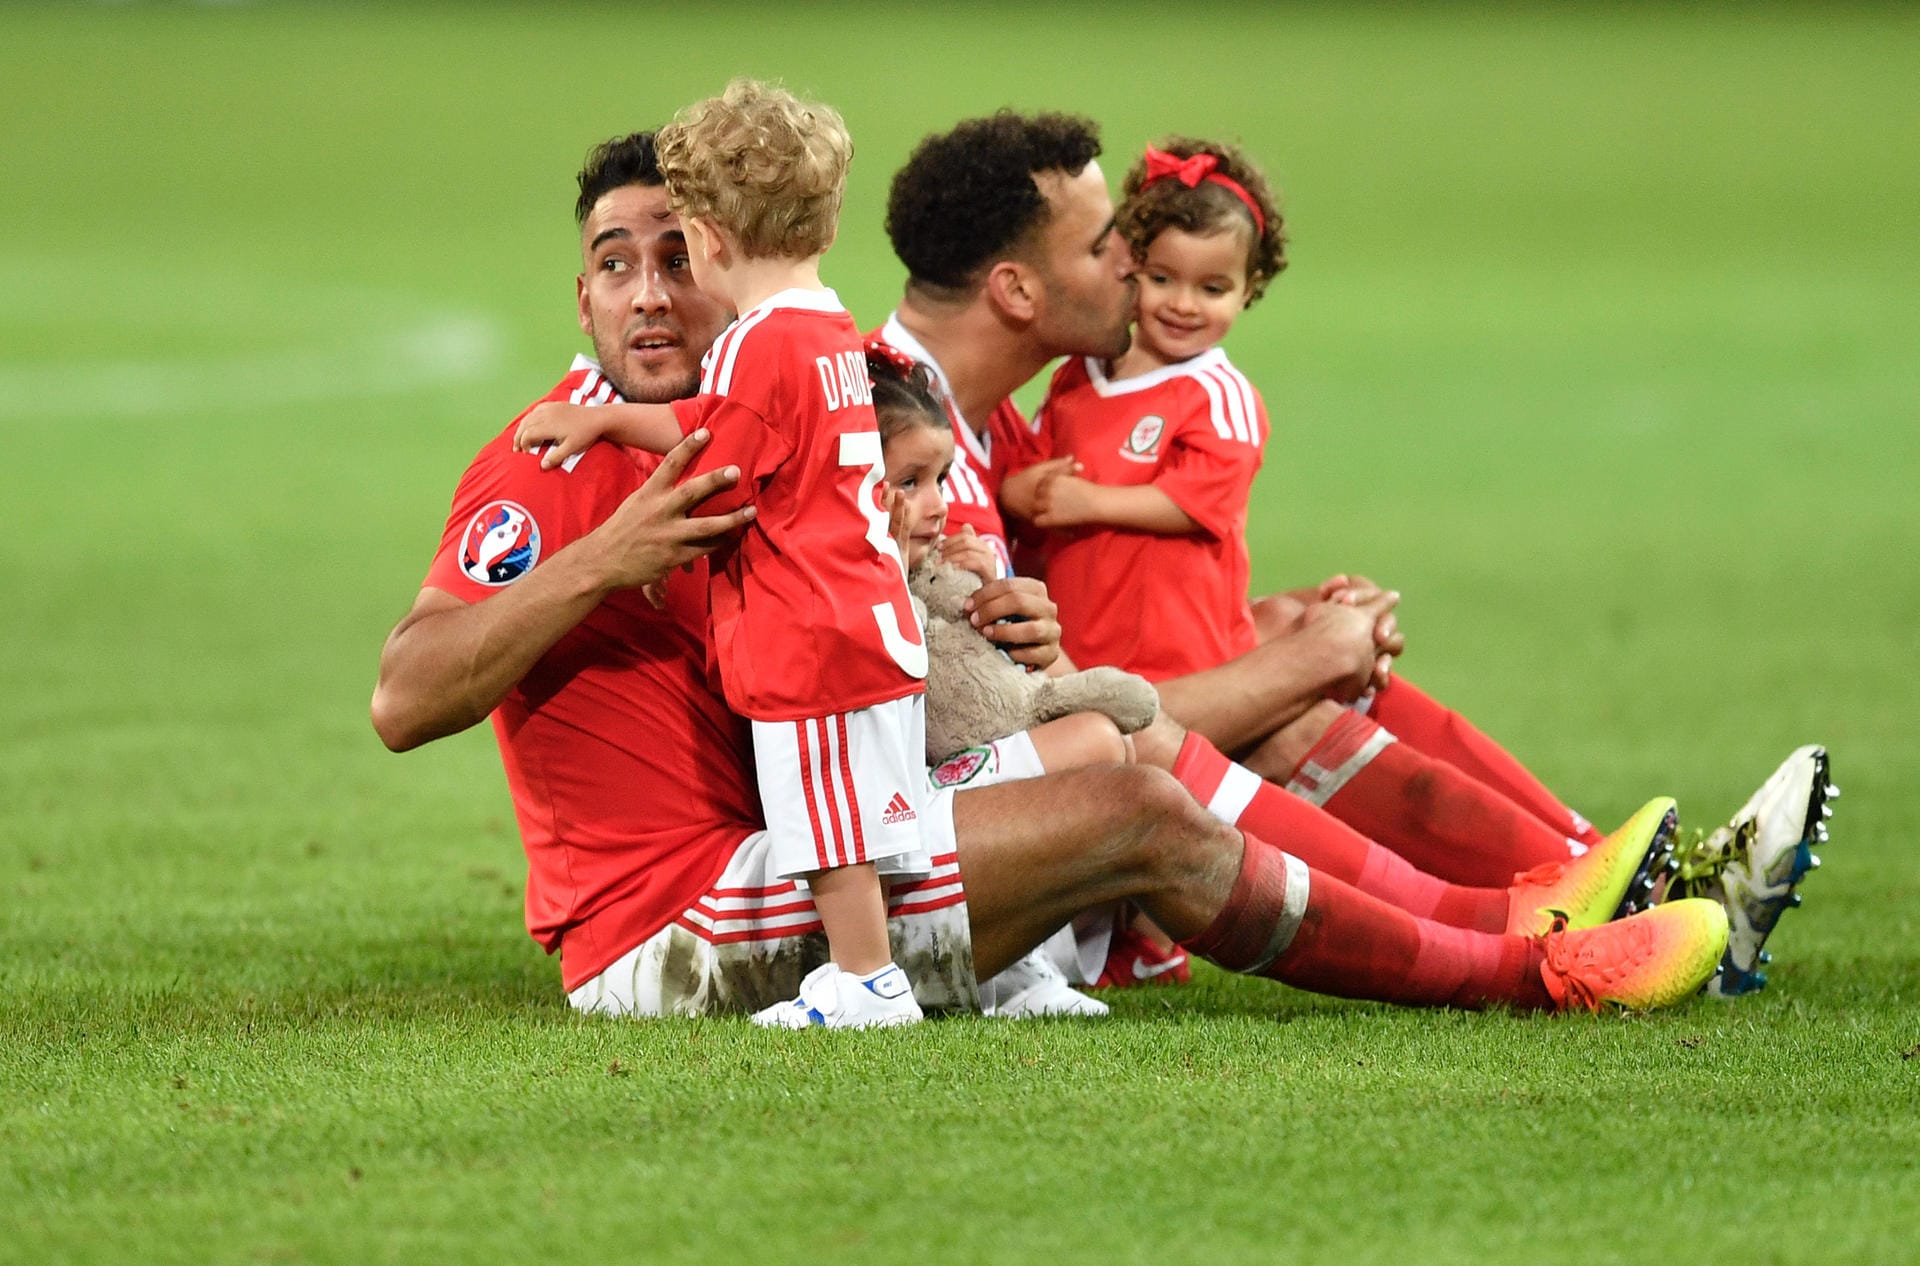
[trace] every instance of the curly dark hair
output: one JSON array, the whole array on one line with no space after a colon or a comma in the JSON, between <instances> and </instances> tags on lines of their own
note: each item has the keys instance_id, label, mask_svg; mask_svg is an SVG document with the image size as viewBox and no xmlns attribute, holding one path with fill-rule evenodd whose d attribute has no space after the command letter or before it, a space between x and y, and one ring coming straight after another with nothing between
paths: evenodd
<instances>
[{"instance_id":1,"label":"curly dark hair","mask_svg":"<svg viewBox=\"0 0 1920 1266\"><path fill-rule=\"evenodd\" d=\"M579 192L575 207L576 223L583 224L600 198L613 190L632 184L661 188L665 182L658 166L654 131L642 131L606 140L590 150L577 177Z\"/></svg>"},{"instance_id":2,"label":"curly dark hair","mask_svg":"<svg viewBox=\"0 0 1920 1266\"><path fill-rule=\"evenodd\" d=\"M926 364L909 360L900 354L874 350L870 343L866 356L875 410L883 444L916 425L945 430L952 424L939 397L932 369Z\"/></svg>"},{"instance_id":3,"label":"curly dark hair","mask_svg":"<svg viewBox=\"0 0 1920 1266\"><path fill-rule=\"evenodd\" d=\"M1084 117L1059 113L1024 115L1004 110L988 117L965 120L946 133L925 137L891 181L885 227L897 255L909 272L909 283L962 291L976 284L983 269L1026 243L1047 221L1050 210L1033 177L1051 170L1074 176L1101 152L1097 126Z\"/></svg>"},{"instance_id":4,"label":"curly dark hair","mask_svg":"<svg viewBox=\"0 0 1920 1266\"><path fill-rule=\"evenodd\" d=\"M1274 194L1263 174L1236 145L1172 136L1154 147L1182 159L1208 153L1218 161L1217 172L1241 185L1259 206L1266 230L1260 233L1247 206L1228 189L1205 179L1191 189L1177 179L1163 178L1147 184L1145 158L1135 163L1126 176L1116 226L1140 262L1152 241L1168 227L1202 235L1230 227L1244 227L1248 236L1248 307L1260 298L1271 281L1287 268L1285 225Z\"/></svg>"}]
</instances>

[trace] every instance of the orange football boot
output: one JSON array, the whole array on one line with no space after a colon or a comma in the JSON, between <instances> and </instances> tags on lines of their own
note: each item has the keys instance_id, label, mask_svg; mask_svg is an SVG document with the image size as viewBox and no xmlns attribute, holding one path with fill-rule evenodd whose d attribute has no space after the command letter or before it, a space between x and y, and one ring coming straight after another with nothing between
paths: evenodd
<instances>
[{"instance_id":1,"label":"orange football boot","mask_svg":"<svg viewBox=\"0 0 1920 1266\"><path fill-rule=\"evenodd\" d=\"M1584 930L1557 928L1546 933L1541 974L1547 990L1559 1011L1579 1009L1596 1012L1608 1005L1638 1012L1671 1006L1699 992L1714 975L1727 946L1729 926L1724 908L1715 901L1693 898L1667 902L1650 910Z\"/></svg>"}]
</instances>

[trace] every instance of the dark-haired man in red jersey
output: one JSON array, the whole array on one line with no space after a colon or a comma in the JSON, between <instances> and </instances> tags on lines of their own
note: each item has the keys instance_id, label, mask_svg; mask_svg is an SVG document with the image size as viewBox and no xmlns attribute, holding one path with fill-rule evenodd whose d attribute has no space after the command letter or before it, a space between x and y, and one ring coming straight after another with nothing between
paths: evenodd
<instances>
[{"instance_id":1,"label":"dark-haired man in red jersey","mask_svg":"<svg viewBox=\"0 0 1920 1266\"><path fill-rule=\"evenodd\" d=\"M1311 843L1365 857L1336 827L1342 824L1437 878L1468 886L1505 886L1520 873L1566 863L1611 839L1560 801L1525 766L1471 723L1389 670L1404 644L1392 611L1399 597L1355 574L1253 604L1262 643L1223 664L1156 683L1168 718L1135 739L1141 759L1173 770L1206 803L1220 782L1225 753L1237 785L1251 783L1247 771L1294 794L1296 806L1257 790L1248 808L1228 798L1231 821L1278 837L1314 864L1336 864ZM1132 264L1098 165L1098 129L1077 115L1001 112L925 138L893 178L887 213L888 234L908 274L902 302L880 331L888 343L934 366L954 420L956 458L948 489L950 532L972 533L1006 565L1010 556L1002 509L1020 512L1030 492L1002 486L1003 472L1048 457L1009 395L1061 355L1113 359L1127 348L1133 311ZM1719 989L1737 992L1759 987L1759 948L1813 862L1828 784L1824 749L1796 750L1744 808L1696 852L1693 888L1723 900L1736 929ZM1115 959L1152 964L1156 946L1124 933ZM1372 615L1361 641L1337 608Z\"/></svg>"},{"instance_id":2,"label":"dark-haired man in red jersey","mask_svg":"<svg viewBox=\"0 0 1920 1266\"><path fill-rule=\"evenodd\" d=\"M635 1015L743 1014L788 997L826 951L807 897L770 873L741 723L727 712L708 679L702 577L681 572L750 522L750 508L707 519L689 512L734 477L724 469L675 486L703 437L658 460L599 445L551 472L532 454L511 453L511 422L468 467L419 597L385 644L371 715L386 745L400 751L493 717L529 861L527 927L560 962L571 1004L588 1013ZM1509 934L1422 917L1326 875L1210 814L1162 769L1112 765L945 794L928 809L948 833L931 876L889 894L895 950L925 1006L971 1007L977 979L1012 964L1083 909L1122 899L1138 902L1164 928L1223 966L1323 992L1415 1004L1539 1008L1666 1005L1696 990L1719 957L1726 926L1718 907L1701 901L1583 931ZM599 147L581 175L579 320L598 357L580 360L544 398L661 400L693 390L701 356L728 318L699 296L686 269L685 245L642 132ZM1042 669L1059 655L1051 605L1033 581L982 590L982 614L1028 617L995 629L1014 657ZM1348 641L1368 638L1372 615L1350 607Z\"/></svg>"}]
</instances>

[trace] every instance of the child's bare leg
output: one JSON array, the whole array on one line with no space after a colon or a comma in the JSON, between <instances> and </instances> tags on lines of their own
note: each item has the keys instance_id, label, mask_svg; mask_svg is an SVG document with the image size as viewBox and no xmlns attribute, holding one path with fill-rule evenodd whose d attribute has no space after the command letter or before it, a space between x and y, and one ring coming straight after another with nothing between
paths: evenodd
<instances>
[{"instance_id":1,"label":"child's bare leg","mask_svg":"<svg viewBox=\"0 0 1920 1266\"><path fill-rule=\"evenodd\" d=\"M1132 762L1132 746L1128 736L1122 735L1112 720L1102 713L1087 712L1072 714L1034 727L1027 732L1045 770L1050 773L1072 768L1104 764L1126 764Z\"/></svg>"},{"instance_id":2,"label":"child's bare leg","mask_svg":"<svg viewBox=\"0 0 1920 1266\"><path fill-rule=\"evenodd\" d=\"M843 971L863 976L886 966L892 958L887 929L885 898L876 868L871 864L860 864L816 872L806 877L827 938L831 959Z\"/></svg>"}]
</instances>

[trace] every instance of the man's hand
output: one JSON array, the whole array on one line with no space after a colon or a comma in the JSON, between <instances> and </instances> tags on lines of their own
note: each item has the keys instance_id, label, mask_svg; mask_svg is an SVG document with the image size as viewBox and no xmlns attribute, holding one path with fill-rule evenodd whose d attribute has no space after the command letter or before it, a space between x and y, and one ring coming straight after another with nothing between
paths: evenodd
<instances>
[{"instance_id":1,"label":"man's hand","mask_svg":"<svg viewBox=\"0 0 1920 1266\"><path fill-rule=\"evenodd\" d=\"M1301 634L1323 645L1335 675L1326 695L1341 702L1351 702L1383 683L1381 660L1388 658L1379 651L1373 635L1381 620L1387 617L1399 600L1399 594L1387 590L1362 600L1350 596L1311 605L1302 619Z\"/></svg>"},{"instance_id":2,"label":"man's hand","mask_svg":"<svg viewBox=\"0 0 1920 1266\"><path fill-rule=\"evenodd\" d=\"M1032 521L1036 511L1036 500L1040 488L1050 480L1061 475L1079 475L1084 468L1078 460L1069 455L1043 461L1009 476L1002 481L999 492L999 503L1002 510L1024 520Z\"/></svg>"},{"instance_id":3,"label":"man's hand","mask_svg":"<svg viewBox=\"0 0 1920 1266\"><path fill-rule=\"evenodd\" d=\"M1056 608L1043 583L1028 576L989 580L967 600L963 608L975 628L1008 653L1015 662L1044 671L1060 657L1060 630Z\"/></svg>"},{"instance_id":4,"label":"man's hand","mask_svg":"<svg viewBox=\"0 0 1920 1266\"><path fill-rule=\"evenodd\" d=\"M676 483L711 436L703 427L692 433L663 458L659 466L604 522L572 547L589 551L586 562L597 572L603 591L657 584L675 568L685 566L708 554L757 515L751 504L724 515L688 517L693 507L738 482L739 468L730 466Z\"/></svg>"},{"instance_id":5,"label":"man's hand","mask_svg":"<svg viewBox=\"0 0 1920 1266\"><path fill-rule=\"evenodd\" d=\"M1310 590L1303 596L1298 590L1266 595L1250 603L1258 640L1263 643L1297 632L1309 607L1321 601L1317 590Z\"/></svg>"},{"instance_id":6,"label":"man's hand","mask_svg":"<svg viewBox=\"0 0 1920 1266\"><path fill-rule=\"evenodd\" d=\"M1374 630L1374 639L1377 652L1374 689L1384 688L1390 679L1392 660L1404 651L1406 642L1397 624L1397 616L1390 608L1380 619ZM1323 600L1353 603L1370 601L1385 592L1369 578L1356 574L1338 574L1321 583L1319 591Z\"/></svg>"}]
</instances>

